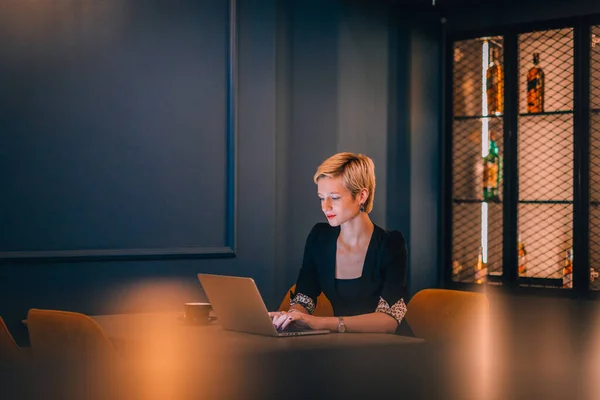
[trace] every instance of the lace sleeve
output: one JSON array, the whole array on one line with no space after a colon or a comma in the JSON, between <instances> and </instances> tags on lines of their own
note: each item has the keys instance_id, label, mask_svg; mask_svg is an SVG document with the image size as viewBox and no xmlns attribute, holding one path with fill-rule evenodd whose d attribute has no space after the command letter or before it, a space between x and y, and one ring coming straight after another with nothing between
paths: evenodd
<instances>
[{"instance_id":1,"label":"lace sleeve","mask_svg":"<svg viewBox=\"0 0 600 400\"><path fill-rule=\"evenodd\" d=\"M407 308L402 298L399 300L390 307L387 301L380 297L379 303L375 311L385 313L391 316L396 319L399 325L406 314Z\"/></svg>"},{"instance_id":2,"label":"lace sleeve","mask_svg":"<svg viewBox=\"0 0 600 400\"><path fill-rule=\"evenodd\" d=\"M305 295L301 293L297 293L294 297L290 299L290 307L296 304L298 304L302 306L307 310L309 314L313 314L314 311L316 306L315 302L308 296Z\"/></svg>"}]
</instances>

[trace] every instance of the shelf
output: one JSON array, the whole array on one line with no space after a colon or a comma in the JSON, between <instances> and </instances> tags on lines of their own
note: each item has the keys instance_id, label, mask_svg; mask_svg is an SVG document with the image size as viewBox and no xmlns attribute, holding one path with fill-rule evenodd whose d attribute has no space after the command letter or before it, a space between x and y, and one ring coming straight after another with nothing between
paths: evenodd
<instances>
[{"instance_id":1,"label":"shelf","mask_svg":"<svg viewBox=\"0 0 600 400\"><path fill-rule=\"evenodd\" d=\"M548 278L532 277L522 276L518 278L518 284L522 286L542 287L546 287L562 288L563 283L562 279L554 278Z\"/></svg>"},{"instance_id":2,"label":"shelf","mask_svg":"<svg viewBox=\"0 0 600 400\"><path fill-rule=\"evenodd\" d=\"M489 115L485 116L481 115L474 115L472 116L454 116L453 118L455 121L466 120L488 119L499 118L503 118L503 115Z\"/></svg>"},{"instance_id":3,"label":"shelf","mask_svg":"<svg viewBox=\"0 0 600 400\"><path fill-rule=\"evenodd\" d=\"M560 111L553 111L537 113L520 113L519 116L522 117L536 117L541 116L564 115L572 115L574 110L562 110ZM489 119L502 118L505 116L502 114L500 115L462 115L454 116L453 118L455 121L468 120ZM596 114L600 114L600 109L592 109L591 112Z\"/></svg>"},{"instance_id":4,"label":"shelf","mask_svg":"<svg viewBox=\"0 0 600 400\"><path fill-rule=\"evenodd\" d=\"M512 32L498 55L494 54L495 45L485 48L471 37L452 48L461 50L459 57L449 61L448 112L449 123L444 125L449 137L444 146L451 200L445 205L446 223L442 235L446 247L444 261L448 286L477 291L505 286L507 293L545 294L558 297L582 297L592 291L600 301L600 278L589 288L585 286L585 265L575 263L573 267L578 285L574 288L563 288L563 268L567 248L578 250L576 258L591 263L600 256L600 245L594 236L600 229L600 192L595 179L600 173L600 163L594 164L600 153L600 146L594 142L600 128L600 90L593 83L600 77L600 69L594 69L595 53L576 49L588 49L589 42L575 32L600 32L600 26L579 19L572 26L539 24L534 27L507 27L503 32ZM485 173L482 153L487 154L490 130L496 134L498 150L503 165L499 169L498 200L485 202L483 188ZM531 71L534 53L539 53L544 71L544 106L537 108L527 107L528 83L526 73ZM480 74L490 62L491 53L504 67L503 92L488 93L488 78ZM488 274L484 285L474 283L476 262L481 246L487 245ZM527 247L528 267L526 273L518 274L518 243L521 235ZM484 115L500 109L493 107L500 99L499 94L504 96L502 115ZM492 95L491 108L486 108L486 98ZM461 264L463 270L457 273L455 261Z\"/></svg>"},{"instance_id":5,"label":"shelf","mask_svg":"<svg viewBox=\"0 0 600 400\"><path fill-rule=\"evenodd\" d=\"M502 284L502 276L503 276L501 272L489 272L487 276L487 283L490 284Z\"/></svg>"},{"instance_id":6,"label":"shelf","mask_svg":"<svg viewBox=\"0 0 600 400\"><path fill-rule=\"evenodd\" d=\"M573 204L573 200L519 200L519 204L549 204L551 205L556 204Z\"/></svg>"},{"instance_id":7,"label":"shelf","mask_svg":"<svg viewBox=\"0 0 600 400\"><path fill-rule=\"evenodd\" d=\"M542 116L563 115L568 115L573 114L573 110L566 110L564 111L553 111L549 112L533 113L520 113L519 116L522 117L529 117Z\"/></svg>"},{"instance_id":8,"label":"shelf","mask_svg":"<svg viewBox=\"0 0 600 400\"><path fill-rule=\"evenodd\" d=\"M551 205L566 204L568 205L573 204L573 200L519 200L518 203L521 204L546 204ZM452 202L456 204L471 204L482 203L485 202L481 199L454 198L453 198ZM595 207L600 206L600 201L590 201L590 205ZM502 200L495 200L493 201L488 201L487 203L503 204Z\"/></svg>"},{"instance_id":9,"label":"shelf","mask_svg":"<svg viewBox=\"0 0 600 400\"><path fill-rule=\"evenodd\" d=\"M565 204L569 205L573 204L573 200L519 200L518 203L521 204L545 204L552 205ZM453 198L452 202L456 204L472 204L483 203L482 199ZM590 205L595 207L600 206L600 201L591 201ZM493 201L488 201L488 203L502 204L502 200L495 200Z\"/></svg>"},{"instance_id":10,"label":"shelf","mask_svg":"<svg viewBox=\"0 0 600 400\"><path fill-rule=\"evenodd\" d=\"M456 204L473 204L482 203L485 202L481 199L470 199L454 198L453 197L452 202ZM492 200L494 201L489 201L486 203L491 203L500 204L503 202L500 200Z\"/></svg>"},{"instance_id":11,"label":"shelf","mask_svg":"<svg viewBox=\"0 0 600 400\"><path fill-rule=\"evenodd\" d=\"M520 276L518 279L518 283L520 286L524 286L552 288L562 288L563 283L561 278L541 277L537 277ZM502 273L489 273L486 280L486 284L491 285L502 285ZM470 277L457 282L469 283L473 283L473 277Z\"/></svg>"}]
</instances>

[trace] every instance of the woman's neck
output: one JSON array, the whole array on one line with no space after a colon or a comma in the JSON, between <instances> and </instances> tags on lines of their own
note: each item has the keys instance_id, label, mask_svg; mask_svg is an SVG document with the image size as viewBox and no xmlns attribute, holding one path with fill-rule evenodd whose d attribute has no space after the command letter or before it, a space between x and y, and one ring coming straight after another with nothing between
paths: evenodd
<instances>
[{"instance_id":1,"label":"woman's neck","mask_svg":"<svg viewBox=\"0 0 600 400\"><path fill-rule=\"evenodd\" d=\"M370 241L374 228L374 224L370 219L368 213L362 212L355 217L347 221L340 226L340 233L338 239L342 241L346 246L354 247L366 241Z\"/></svg>"}]
</instances>

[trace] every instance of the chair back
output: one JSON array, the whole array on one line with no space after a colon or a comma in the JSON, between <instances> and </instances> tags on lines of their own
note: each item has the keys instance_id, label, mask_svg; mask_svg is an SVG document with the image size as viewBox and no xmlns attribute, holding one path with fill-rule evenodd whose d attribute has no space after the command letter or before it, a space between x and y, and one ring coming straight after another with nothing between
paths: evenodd
<instances>
[{"instance_id":1,"label":"chair back","mask_svg":"<svg viewBox=\"0 0 600 400\"><path fill-rule=\"evenodd\" d=\"M3 319L0 316L0 399L16 399L35 398L30 395L28 382L29 360L27 351L17 345L6 325Z\"/></svg>"},{"instance_id":2,"label":"chair back","mask_svg":"<svg viewBox=\"0 0 600 400\"><path fill-rule=\"evenodd\" d=\"M334 316L333 308L330 302L323 292L318 297L316 306L313 315L317 316L328 317ZM289 310L290 304L291 293L296 291L295 290L296 285L294 284L288 291L285 296L279 307L279 311L285 311Z\"/></svg>"},{"instance_id":3,"label":"chair back","mask_svg":"<svg viewBox=\"0 0 600 400\"><path fill-rule=\"evenodd\" d=\"M115 355L114 347L98 323L91 318L83 314L72 312L53 310L30 309L27 320L32 351L37 355L57 357L71 357L76 356L81 358L100 357L107 359Z\"/></svg>"},{"instance_id":4,"label":"chair back","mask_svg":"<svg viewBox=\"0 0 600 400\"><path fill-rule=\"evenodd\" d=\"M487 296L483 294L463 291L442 289L424 289L414 295L407 306L407 311L405 318L416 336L431 342L445 342L467 340L481 335L487 327L489 312L489 305Z\"/></svg>"},{"instance_id":5,"label":"chair back","mask_svg":"<svg viewBox=\"0 0 600 400\"><path fill-rule=\"evenodd\" d=\"M11 365L15 362L19 360L20 354L20 350L18 346L14 340L3 319L0 316L0 365Z\"/></svg>"},{"instance_id":6,"label":"chair back","mask_svg":"<svg viewBox=\"0 0 600 400\"><path fill-rule=\"evenodd\" d=\"M118 368L122 362L113 345L99 324L92 318L81 313L53 310L29 309L27 321L31 346L31 355L36 382L35 395L30 398L82 398L90 399L129 398L120 396L119 391L125 388L118 379L128 379L131 374L122 374Z\"/></svg>"}]
</instances>

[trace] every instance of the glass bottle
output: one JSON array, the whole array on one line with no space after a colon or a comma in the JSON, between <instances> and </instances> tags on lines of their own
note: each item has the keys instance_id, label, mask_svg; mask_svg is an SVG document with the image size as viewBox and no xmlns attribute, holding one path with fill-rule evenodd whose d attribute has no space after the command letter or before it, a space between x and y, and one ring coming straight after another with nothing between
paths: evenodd
<instances>
[{"instance_id":1,"label":"glass bottle","mask_svg":"<svg viewBox=\"0 0 600 400\"><path fill-rule=\"evenodd\" d=\"M529 71L527 75L527 113L540 113L544 111L545 83L544 73L539 64L539 53L533 53L533 66Z\"/></svg>"},{"instance_id":2,"label":"glass bottle","mask_svg":"<svg viewBox=\"0 0 600 400\"><path fill-rule=\"evenodd\" d=\"M519 234L518 243L518 274L519 276L523 276L526 274L527 270L527 251L526 251L524 242L521 240L521 236Z\"/></svg>"},{"instance_id":3,"label":"glass bottle","mask_svg":"<svg viewBox=\"0 0 600 400\"><path fill-rule=\"evenodd\" d=\"M487 155L483 159L483 200L487 202L490 201L499 201L499 186L500 182L499 178L500 166L500 158L498 154L498 146L496 142L496 137L494 131L489 131L489 150Z\"/></svg>"},{"instance_id":4,"label":"glass bottle","mask_svg":"<svg viewBox=\"0 0 600 400\"><path fill-rule=\"evenodd\" d=\"M573 288L573 254L572 249L568 249L566 253L565 261L563 269L563 288Z\"/></svg>"},{"instance_id":5,"label":"glass bottle","mask_svg":"<svg viewBox=\"0 0 600 400\"><path fill-rule=\"evenodd\" d=\"M590 267L590 285L592 282L593 284L595 280L599 278L600 274L600 273L596 271L596 269L592 267Z\"/></svg>"},{"instance_id":6,"label":"glass bottle","mask_svg":"<svg viewBox=\"0 0 600 400\"><path fill-rule=\"evenodd\" d=\"M452 270L453 280L456 281L460 281L460 275L462 271L463 268L459 261L455 260L454 259L452 266Z\"/></svg>"},{"instance_id":7,"label":"glass bottle","mask_svg":"<svg viewBox=\"0 0 600 400\"><path fill-rule=\"evenodd\" d=\"M504 99L504 86L503 88L504 80L503 69L499 61L499 48L492 48L490 55L490 62L486 71L486 90L488 115L501 115L503 111Z\"/></svg>"},{"instance_id":8,"label":"glass bottle","mask_svg":"<svg viewBox=\"0 0 600 400\"><path fill-rule=\"evenodd\" d=\"M475 274L474 276L474 280L476 284L482 284L486 281L487 273L488 275L487 268L487 264L483 262L483 249L484 248L480 247L477 259L477 261L474 267Z\"/></svg>"},{"instance_id":9,"label":"glass bottle","mask_svg":"<svg viewBox=\"0 0 600 400\"><path fill-rule=\"evenodd\" d=\"M468 115L468 111L467 102L473 91L473 87L468 69L465 64L469 64L466 62L461 62L464 58L464 54L458 46L454 48L454 77L456 84L454 87L453 115L457 116Z\"/></svg>"}]
</instances>

